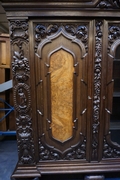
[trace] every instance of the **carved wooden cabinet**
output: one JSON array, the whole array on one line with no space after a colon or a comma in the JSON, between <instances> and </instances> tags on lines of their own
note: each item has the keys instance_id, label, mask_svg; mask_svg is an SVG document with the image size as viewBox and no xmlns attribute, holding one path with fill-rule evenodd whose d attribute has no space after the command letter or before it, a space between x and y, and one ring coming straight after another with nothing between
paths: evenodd
<instances>
[{"instance_id":1,"label":"carved wooden cabinet","mask_svg":"<svg viewBox=\"0 0 120 180\"><path fill-rule=\"evenodd\" d=\"M18 151L18 163L12 176L14 178L40 177L44 174L83 173L102 173L112 171L120 171L120 145L114 141L113 131L119 133L120 115L119 111L120 105L120 35L120 23L119 19L120 13L120 3L116 0L96 0L56 1L23 1L11 1L3 0L2 4L6 11L9 22L11 43L11 51L12 57L11 68L13 76L14 90L14 104L16 112L16 120Z\"/></svg>"}]
</instances>

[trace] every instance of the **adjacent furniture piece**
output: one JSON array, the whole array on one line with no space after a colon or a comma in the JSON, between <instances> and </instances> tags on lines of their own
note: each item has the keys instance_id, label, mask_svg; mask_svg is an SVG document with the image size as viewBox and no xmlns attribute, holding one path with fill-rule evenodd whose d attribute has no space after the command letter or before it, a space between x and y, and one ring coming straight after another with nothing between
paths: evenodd
<instances>
[{"instance_id":1,"label":"adjacent furniture piece","mask_svg":"<svg viewBox=\"0 0 120 180\"><path fill-rule=\"evenodd\" d=\"M12 57L11 68L13 76L14 90L14 104L16 111L16 119L18 150L19 161L11 178L19 178L40 177L45 174L82 173L91 173L99 175L99 173L120 171L120 142L115 139L116 133L119 133L120 123L120 19L120 2L117 0L78 0L74 1L56 0L51 1L47 0L42 1L38 0L2 0L2 5L6 11L9 22L11 45L11 51ZM103 176L93 176L89 179L103 179Z\"/></svg>"}]
</instances>

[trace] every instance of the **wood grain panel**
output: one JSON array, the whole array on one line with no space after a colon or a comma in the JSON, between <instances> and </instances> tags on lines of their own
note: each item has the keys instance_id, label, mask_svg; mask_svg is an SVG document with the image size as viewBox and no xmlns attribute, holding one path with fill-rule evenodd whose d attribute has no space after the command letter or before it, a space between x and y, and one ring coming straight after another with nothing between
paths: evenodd
<instances>
[{"instance_id":1,"label":"wood grain panel","mask_svg":"<svg viewBox=\"0 0 120 180\"><path fill-rule=\"evenodd\" d=\"M73 115L73 74L74 70L73 63L73 58L71 54L66 51L61 49L53 54L52 55L50 59L50 69L49 69L51 73L50 81L51 83L51 111L52 125L51 123L52 131L52 137L61 142L63 142L72 137Z\"/></svg>"}]
</instances>

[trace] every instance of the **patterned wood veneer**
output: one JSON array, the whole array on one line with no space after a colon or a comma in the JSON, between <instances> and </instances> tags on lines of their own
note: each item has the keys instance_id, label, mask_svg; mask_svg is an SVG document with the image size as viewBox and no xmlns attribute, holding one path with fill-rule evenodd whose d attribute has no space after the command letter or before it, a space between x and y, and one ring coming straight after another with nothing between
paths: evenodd
<instances>
[{"instance_id":1,"label":"patterned wood veneer","mask_svg":"<svg viewBox=\"0 0 120 180\"><path fill-rule=\"evenodd\" d=\"M52 126L51 124L52 130L52 137L61 142L63 142L72 137L73 115L73 74L74 70L73 63L73 58L71 54L66 51L61 49L53 54L51 57L50 62L50 69L51 75L50 79L51 85L51 111Z\"/></svg>"}]
</instances>

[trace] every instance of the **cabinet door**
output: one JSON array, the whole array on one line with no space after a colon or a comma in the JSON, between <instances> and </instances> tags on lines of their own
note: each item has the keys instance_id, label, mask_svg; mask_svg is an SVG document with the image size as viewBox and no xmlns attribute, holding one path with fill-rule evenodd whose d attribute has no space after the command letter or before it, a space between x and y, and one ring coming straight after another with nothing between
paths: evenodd
<instances>
[{"instance_id":1,"label":"cabinet door","mask_svg":"<svg viewBox=\"0 0 120 180\"><path fill-rule=\"evenodd\" d=\"M35 31L35 49L36 53L35 58L35 69L36 75L35 79L36 87L37 111L37 115L39 147L39 161L48 160L62 160L60 159L69 160L80 159L82 160L89 159L89 150L87 151L87 147L89 147L90 139L87 142L87 138L90 137L90 130L87 134L87 128L90 129L91 109L91 83L90 66L92 58L90 58L91 54L91 45L88 51L88 44L90 44L91 22L86 21L72 22L68 21L64 22L48 22L44 23L42 22L35 22L33 23Z\"/></svg>"},{"instance_id":2,"label":"cabinet door","mask_svg":"<svg viewBox=\"0 0 120 180\"><path fill-rule=\"evenodd\" d=\"M107 24L108 34L108 47L107 64L106 73L107 77L106 84L106 95L105 120L106 124L105 125L104 142L104 146L103 157L106 158L116 158L120 157L120 142L119 138L120 134L120 22L114 22L110 21L105 24Z\"/></svg>"}]
</instances>

